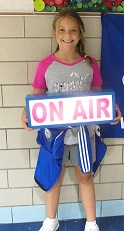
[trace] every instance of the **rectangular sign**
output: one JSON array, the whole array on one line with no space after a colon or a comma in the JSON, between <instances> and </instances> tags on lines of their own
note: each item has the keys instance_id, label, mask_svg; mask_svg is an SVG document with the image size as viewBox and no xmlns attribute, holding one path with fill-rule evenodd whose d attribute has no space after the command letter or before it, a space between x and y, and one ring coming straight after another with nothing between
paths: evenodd
<instances>
[{"instance_id":1,"label":"rectangular sign","mask_svg":"<svg viewBox=\"0 0 124 231\"><path fill-rule=\"evenodd\" d=\"M64 94L49 94L49 93L41 95L26 95L26 108L28 120L28 126L34 128L41 128L46 127L48 128L53 127L74 126L78 126L84 124L92 124L109 123L114 122L115 114L116 113L115 106L115 96L114 92L106 91L91 91L82 93Z\"/></svg>"}]
</instances>

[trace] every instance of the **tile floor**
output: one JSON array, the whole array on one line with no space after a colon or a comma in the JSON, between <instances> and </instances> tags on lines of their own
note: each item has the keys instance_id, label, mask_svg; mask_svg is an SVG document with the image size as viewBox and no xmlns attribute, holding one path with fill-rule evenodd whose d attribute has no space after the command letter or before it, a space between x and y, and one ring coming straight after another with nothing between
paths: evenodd
<instances>
[{"instance_id":1,"label":"tile floor","mask_svg":"<svg viewBox=\"0 0 124 231\"><path fill-rule=\"evenodd\" d=\"M100 229L100 231L124 231L124 216L118 216L116 217L109 217L97 218L97 224L99 225ZM32 222L34 223L29 223L11 224L0 224L0 231L38 231L40 228L42 223L40 222ZM83 231L84 229L85 219L80 219L76 220L68 220L60 221L60 227L58 231Z\"/></svg>"}]
</instances>

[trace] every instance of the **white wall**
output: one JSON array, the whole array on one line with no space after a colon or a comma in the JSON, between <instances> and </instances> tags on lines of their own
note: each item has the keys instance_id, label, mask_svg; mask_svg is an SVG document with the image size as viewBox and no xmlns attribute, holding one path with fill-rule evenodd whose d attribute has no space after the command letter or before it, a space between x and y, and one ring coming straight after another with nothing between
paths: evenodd
<instances>
[{"instance_id":1,"label":"white wall","mask_svg":"<svg viewBox=\"0 0 124 231\"><path fill-rule=\"evenodd\" d=\"M55 43L51 35L51 26L54 15L7 16L1 16L0 17L0 98L0 207L26 206L45 204L44 194L35 183L33 177L34 170L38 153L38 146L35 141L37 131L28 132L22 128L21 119L21 113L22 109L25 104L25 96L32 92L31 85L36 68L39 61L54 51ZM94 179L96 192L96 199L101 201L122 200L124 199L124 156L123 151L124 139L106 139L105 141L108 146L108 150L106 156L101 165ZM85 36L86 44L86 50L89 55L94 56L100 63L101 33L101 21L100 16L82 16L86 30ZM77 203L81 201L79 189L75 178L73 165L72 167L68 161L65 176L61 189L60 203Z\"/></svg>"}]
</instances>

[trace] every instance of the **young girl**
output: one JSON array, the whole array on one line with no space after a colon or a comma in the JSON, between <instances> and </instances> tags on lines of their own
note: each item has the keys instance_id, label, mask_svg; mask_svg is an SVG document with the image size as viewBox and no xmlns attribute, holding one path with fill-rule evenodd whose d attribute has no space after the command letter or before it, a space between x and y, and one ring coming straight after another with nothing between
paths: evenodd
<instances>
[{"instance_id":1,"label":"young girl","mask_svg":"<svg viewBox=\"0 0 124 231\"><path fill-rule=\"evenodd\" d=\"M102 81L99 70L98 65L95 59L89 56L85 53L84 46L84 25L78 13L75 12L75 11L63 10L56 14L53 23L53 35L57 42L58 46L54 54L52 54L40 62L37 68L36 74L32 85L34 89L32 94L41 94L45 92L54 93L71 92L81 92L92 89L93 90L101 90ZM59 224L56 215L59 201L60 191L60 187L62 179L64 174L65 163L69 156L69 158L75 167L75 173L79 184L81 195L82 203L84 207L86 218L85 231L100 231L96 221L95 193L92 175L92 170L86 174L82 173L78 164L77 151L78 153L78 142L77 133L78 127L68 129L65 135L64 142L64 151L63 166L60 178L50 190L45 193L46 203L46 218L40 230L38 231L55 231L59 228ZM26 117L26 111L24 108L22 114L22 119L23 127L28 130L33 130L27 127L28 121ZM88 128L91 140L91 147L94 133L94 125L92 126L88 126ZM118 116L115 120L119 120Z\"/></svg>"}]
</instances>

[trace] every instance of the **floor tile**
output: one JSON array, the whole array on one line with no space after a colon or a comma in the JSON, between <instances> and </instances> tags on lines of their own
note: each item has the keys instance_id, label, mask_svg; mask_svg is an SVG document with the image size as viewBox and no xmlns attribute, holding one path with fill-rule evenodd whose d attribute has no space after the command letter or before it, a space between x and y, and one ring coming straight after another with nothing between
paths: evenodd
<instances>
[{"instance_id":1,"label":"floor tile","mask_svg":"<svg viewBox=\"0 0 124 231\"><path fill-rule=\"evenodd\" d=\"M13 231L13 224L6 224L8 225L4 224L1 224L0 227L0 231Z\"/></svg>"},{"instance_id":2,"label":"floor tile","mask_svg":"<svg viewBox=\"0 0 124 231\"><path fill-rule=\"evenodd\" d=\"M40 228L42 223L40 222L35 222L31 223L23 223L17 224L19 223L15 224L10 224L4 225L6 224L2 225L1 223L0 227L0 231L38 231Z\"/></svg>"},{"instance_id":3,"label":"floor tile","mask_svg":"<svg viewBox=\"0 0 124 231\"><path fill-rule=\"evenodd\" d=\"M120 216L118 217L110 217L109 220L110 224L112 228L112 231L123 231L124 229L124 216Z\"/></svg>"},{"instance_id":4,"label":"floor tile","mask_svg":"<svg viewBox=\"0 0 124 231\"><path fill-rule=\"evenodd\" d=\"M104 218L99 218L99 222L96 223L99 225L100 231L112 231L112 227L111 226L108 218L106 217L102 217ZM119 231L118 229L117 231ZM120 229L120 231L121 231L121 230Z\"/></svg>"},{"instance_id":5,"label":"floor tile","mask_svg":"<svg viewBox=\"0 0 124 231\"><path fill-rule=\"evenodd\" d=\"M58 231L66 231L66 221L59 221L59 227Z\"/></svg>"},{"instance_id":6,"label":"floor tile","mask_svg":"<svg viewBox=\"0 0 124 231\"><path fill-rule=\"evenodd\" d=\"M64 230L69 231L83 231L84 229L85 223L85 219L81 219L77 220L68 220L65 222L66 226L65 225L66 229Z\"/></svg>"},{"instance_id":7,"label":"floor tile","mask_svg":"<svg viewBox=\"0 0 124 231\"><path fill-rule=\"evenodd\" d=\"M124 229L124 216L120 216L116 217L107 217L97 218L97 224L99 225L100 229L100 231L123 231ZM42 222L31 222L29 223L23 223L15 224L17 223L11 224L0 224L0 231L39 231L40 228L42 224ZM85 223L85 219L73 219L71 220L67 220L59 221L60 224L59 231L83 231L84 229Z\"/></svg>"},{"instance_id":8,"label":"floor tile","mask_svg":"<svg viewBox=\"0 0 124 231\"><path fill-rule=\"evenodd\" d=\"M13 231L38 231L40 228L42 224L41 222L35 222L31 223L27 223L19 224L14 224L14 226Z\"/></svg>"}]
</instances>

